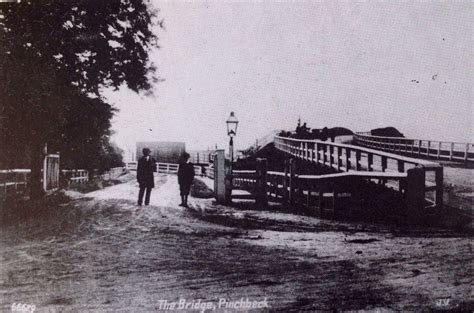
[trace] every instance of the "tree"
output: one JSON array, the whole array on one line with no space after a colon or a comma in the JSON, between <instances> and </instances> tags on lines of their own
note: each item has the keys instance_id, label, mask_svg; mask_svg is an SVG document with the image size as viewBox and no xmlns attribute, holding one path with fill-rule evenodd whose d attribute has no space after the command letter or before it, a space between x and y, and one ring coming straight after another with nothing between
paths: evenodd
<instances>
[{"instance_id":1,"label":"tree","mask_svg":"<svg viewBox=\"0 0 474 313\"><path fill-rule=\"evenodd\" d=\"M84 151L104 149L108 144L110 121L114 110L100 98L100 87L118 87L125 84L134 91L149 91L155 79L155 66L149 61L149 50L158 43L152 29L154 23L161 27L163 22L156 19L156 13L147 1L133 0L80 0L73 3L59 0L43 1L30 0L19 3L0 3L0 109L1 147L9 147L1 157L11 163L17 162L16 158L29 158L32 170L30 186L33 198L39 194L42 150L45 143L58 144L69 138L70 146ZM77 112L89 112L88 117L75 124L74 117ZM74 134L82 136L84 140L72 140L71 130L72 124L81 131ZM87 134L80 133L87 130Z\"/></svg>"}]
</instances>

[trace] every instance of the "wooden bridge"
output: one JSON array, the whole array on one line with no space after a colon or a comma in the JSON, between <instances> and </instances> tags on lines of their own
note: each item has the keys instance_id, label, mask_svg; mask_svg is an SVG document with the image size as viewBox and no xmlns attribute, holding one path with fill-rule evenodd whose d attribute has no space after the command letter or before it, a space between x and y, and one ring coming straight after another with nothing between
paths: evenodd
<instances>
[{"instance_id":1,"label":"wooden bridge","mask_svg":"<svg viewBox=\"0 0 474 313\"><path fill-rule=\"evenodd\" d=\"M353 138L354 142L358 145L379 150L420 158L433 159L451 161L474 162L474 143L466 143L439 141L416 139L411 139L396 137L371 136L369 131L364 133L356 133Z\"/></svg>"},{"instance_id":2,"label":"wooden bridge","mask_svg":"<svg viewBox=\"0 0 474 313\"><path fill-rule=\"evenodd\" d=\"M269 198L275 200L293 204L297 202L309 208L316 207L321 211L327 209L334 211L340 199L356 197L361 182L377 182L379 186L396 191L412 210L421 211L431 210L441 207L443 202L443 166L430 161L393 154L378 150L357 146L318 140L304 140L275 136L274 144L277 149L286 153L292 158L283 172L267 171L266 160L258 160L256 169L231 172L223 150L217 151L214 166L216 199L224 203L237 198L255 199L259 203L265 205ZM295 169L295 159L332 169L336 173L324 175L297 175ZM250 195L235 195L231 192L236 189L250 190ZM328 204L327 197L331 199Z\"/></svg>"}]
</instances>

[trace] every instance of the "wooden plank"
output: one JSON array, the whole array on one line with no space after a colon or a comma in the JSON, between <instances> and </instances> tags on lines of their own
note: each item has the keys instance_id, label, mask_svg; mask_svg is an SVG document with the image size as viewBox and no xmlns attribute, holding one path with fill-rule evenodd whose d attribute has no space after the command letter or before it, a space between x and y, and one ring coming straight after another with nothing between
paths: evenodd
<instances>
[{"instance_id":1,"label":"wooden plank","mask_svg":"<svg viewBox=\"0 0 474 313\"><path fill-rule=\"evenodd\" d=\"M251 194L233 194L231 195L232 199L253 200L255 199L255 196Z\"/></svg>"},{"instance_id":2,"label":"wooden plank","mask_svg":"<svg viewBox=\"0 0 474 313\"><path fill-rule=\"evenodd\" d=\"M334 178L349 177L375 178L398 179L407 177L407 173L391 172L377 172L355 171L349 171L351 172L337 173L333 174L317 175L298 175L297 177L298 179L321 180Z\"/></svg>"}]
</instances>

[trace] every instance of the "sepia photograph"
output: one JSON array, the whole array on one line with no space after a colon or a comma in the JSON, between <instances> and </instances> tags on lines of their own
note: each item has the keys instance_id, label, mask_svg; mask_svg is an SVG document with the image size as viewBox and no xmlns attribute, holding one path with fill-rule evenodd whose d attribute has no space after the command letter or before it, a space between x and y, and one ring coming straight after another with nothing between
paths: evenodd
<instances>
[{"instance_id":1,"label":"sepia photograph","mask_svg":"<svg viewBox=\"0 0 474 313\"><path fill-rule=\"evenodd\" d=\"M0 0L0 312L474 312L473 214L474 184L473 1L389 0Z\"/></svg>"}]
</instances>

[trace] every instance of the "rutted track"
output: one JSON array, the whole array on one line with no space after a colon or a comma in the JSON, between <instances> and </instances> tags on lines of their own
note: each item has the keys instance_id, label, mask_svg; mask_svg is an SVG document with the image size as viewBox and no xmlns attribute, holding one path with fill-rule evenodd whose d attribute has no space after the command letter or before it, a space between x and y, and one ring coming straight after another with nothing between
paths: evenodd
<instances>
[{"instance_id":1,"label":"rutted track","mask_svg":"<svg viewBox=\"0 0 474 313\"><path fill-rule=\"evenodd\" d=\"M248 210L244 211L213 205L211 200L191 199L192 210L179 207L178 187L175 176L158 176L150 207L135 206L136 186L132 181L87 194L64 205L39 210L38 214L10 223L2 221L0 245L0 310L8 310L13 302L36 304L39 312L60 311L153 311L158 309L158 301L179 299L217 301L220 297L238 301L242 296L257 300L267 297L272 309L286 311L290 309L367 309L382 308L397 309L436 308L436 299L451 298L449 308L472 307L470 284L472 272L470 241L468 237L450 232L422 230L408 234L398 233L381 226L344 223L288 214Z\"/></svg>"}]
</instances>

